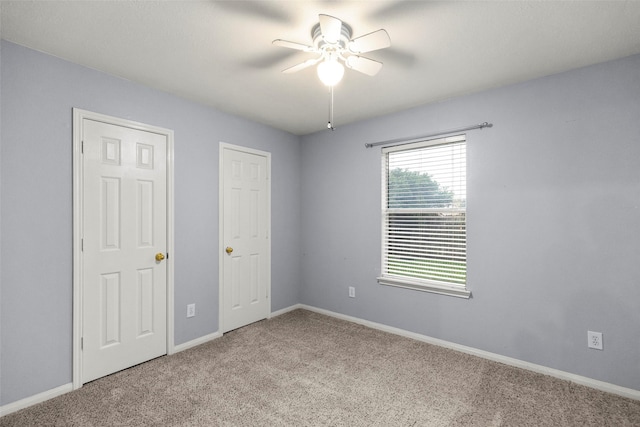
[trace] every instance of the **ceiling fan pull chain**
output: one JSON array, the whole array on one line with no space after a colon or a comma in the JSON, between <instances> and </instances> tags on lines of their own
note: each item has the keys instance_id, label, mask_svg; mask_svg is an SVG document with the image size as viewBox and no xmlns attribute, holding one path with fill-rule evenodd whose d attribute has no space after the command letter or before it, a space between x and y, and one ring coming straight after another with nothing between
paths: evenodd
<instances>
[{"instance_id":1,"label":"ceiling fan pull chain","mask_svg":"<svg viewBox=\"0 0 640 427\"><path fill-rule=\"evenodd\" d=\"M327 126L328 129L333 131L335 129L333 125L333 86L330 86L330 92L329 113L329 120Z\"/></svg>"},{"instance_id":2,"label":"ceiling fan pull chain","mask_svg":"<svg viewBox=\"0 0 640 427\"><path fill-rule=\"evenodd\" d=\"M343 77L346 67L369 76L374 76L379 72L383 63L360 55L364 53L386 48L392 45L387 30L381 29L352 39L352 29L348 24L337 18L326 14L318 14L319 22L311 28L312 41L311 45L280 39L273 40L272 44L278 46L310 53L315 53L317 57L282 70L283 73L293 73L318 64L316 69L319 79L330 88L329 113L329 119L327 123L327 129L334 131L333 114L333 86L339 83Z\"/></svg>"}]
</instances>

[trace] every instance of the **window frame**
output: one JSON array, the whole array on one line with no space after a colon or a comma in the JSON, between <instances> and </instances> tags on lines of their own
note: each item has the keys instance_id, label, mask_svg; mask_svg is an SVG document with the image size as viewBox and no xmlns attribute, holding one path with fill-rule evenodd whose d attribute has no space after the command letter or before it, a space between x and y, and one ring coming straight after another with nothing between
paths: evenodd
<instances>
[{"instance_id":1,"label":"window frame","mask_svg":"<svg viewBox=\"0 0 640 427\"><path fill-rule=\"evenodd\" d=\"M467 162L466 149L467 139L465 134L461 134L442 138L424 140L383 147L381 151L382 172L381 201L381 270L380 275L377 279L378 283L382 285L398 287L463 298L471 298L471 293L468 287L468 282L466 278L464 284L456 284L432 279L420 278L391 274L387 274L387 255L386 251L387 239L387 218L391 210L398 210L388 208L388 182L389 178L388 161L388 154L394 152L422 149L426 147L465 142L465 175L466 177ZM467 222L467 211L465 202L464 212L465 236L465 247L467 242L466 226ZM433 211L433 208L424 208L424 211ZM467 255L465 250L465 273Z\"/></svg>"}]
</instances>

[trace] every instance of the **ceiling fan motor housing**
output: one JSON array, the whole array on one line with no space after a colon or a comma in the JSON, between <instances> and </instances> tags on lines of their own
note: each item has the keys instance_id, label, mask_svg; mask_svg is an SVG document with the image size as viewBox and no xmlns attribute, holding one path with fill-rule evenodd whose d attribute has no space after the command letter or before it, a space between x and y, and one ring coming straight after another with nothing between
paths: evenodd
<instances>
[{"instance_id":1,"label":"ceiling fan motor housing","mask_svg":"<svg viewBox=\"0 0 640 427\"><path fill-rule=\"evenodd\" d=\"M344 51L348 51L348 45L351 39L352 34L352 30L350 26L343 22L342 21L340 37L335 43L328 42L324 37L321 30L320 23L316 24L312 29L311 33L314 47L323 53L323 55L328 57L332 53L337 53L344 60L345 58L341 56Z\"/></svg>"},{"instance_id":2,"label":"ceiling fan motor housing","mask_svg":"<svg viewBox=\"0 0 640 427\"><path fill-rule=\"evenodd\" d=\"M392 44L386 30L382 29L352 39L352 28L339 19L329 15L319 14L319 22L313 26L311 32L313 44L309 45L280 39L273 40L273 44L283 47L317 54L317 57L287 68L282 71L286 73L293 73L317 64L322 61L333 62L343 61L347 67L370 76L376 75L382 67L381 62L360 55L360 54L388 47Z\"/></svg>"}]
</instances>

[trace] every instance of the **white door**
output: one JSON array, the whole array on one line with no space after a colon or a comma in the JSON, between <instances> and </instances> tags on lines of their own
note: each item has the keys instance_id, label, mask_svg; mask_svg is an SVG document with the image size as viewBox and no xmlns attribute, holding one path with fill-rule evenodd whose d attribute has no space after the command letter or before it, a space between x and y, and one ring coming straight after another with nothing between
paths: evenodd
<instances>
[{"instance_id":1,"label":"white door","mask_svg":"<svg viewBox=\"0 0 640 427\"><path fill-rule=\"evenodd\" d=\"M269 153L242 150L242 148L222 145L222 258L222 332L226 332L270 316L269 294L270 290L270 249L269 236L270 220Z\"/></svg>"},{"instance_id":2,"label":"white door","mask_svg":"<svg viewBox=\"0 0 640 427\"><path fill-rule=\"evenodd\" d=\"M167 350L166 320L167 274L165 257L167 247L166 136L83 118L83 219L82 250L83 256L82 321L82 382L84 383L165 354Z\"/></svg>"}]
</instances>

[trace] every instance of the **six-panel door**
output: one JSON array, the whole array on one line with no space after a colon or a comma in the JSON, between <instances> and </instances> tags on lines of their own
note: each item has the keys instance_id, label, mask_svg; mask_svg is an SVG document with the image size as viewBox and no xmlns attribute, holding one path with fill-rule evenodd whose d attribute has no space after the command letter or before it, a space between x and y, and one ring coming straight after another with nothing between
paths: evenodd
<instances>
[{"instance_id":1,"label":"six-panel door","mask_svg":"<svg viewBox=\"0 0 640 427\"><path fill-rule=\"evenodd\" d=\"M267 157L260 155L228 148L223 148L223 239L223 263L223 333L268 317L270 308L268 290L268 283L270 271L268 224L269 218Z\"/></svg>"},{"instance_id":2,"label":"six-panel door","mask_svg":"<svg viewBox=\"0 0 640 427\"><path fill-rule=\"evenodd\" d=\"M82 382L87 382L145 361L166 354L166 261L156 261L156 254L165 255L167 238L166 231L166 136L92 120L84 119L83 124L83 316L83 351Z\"/></svg>"}]
</instances>

